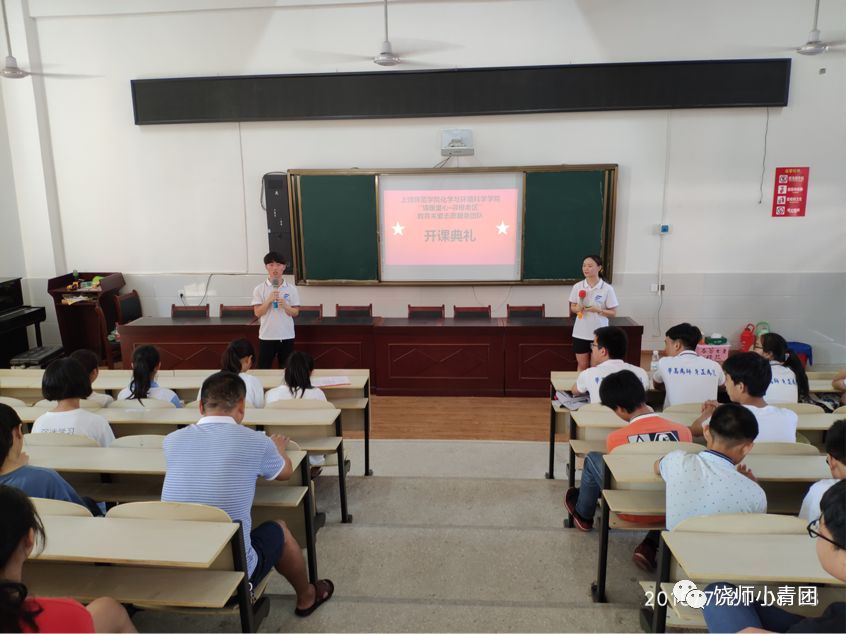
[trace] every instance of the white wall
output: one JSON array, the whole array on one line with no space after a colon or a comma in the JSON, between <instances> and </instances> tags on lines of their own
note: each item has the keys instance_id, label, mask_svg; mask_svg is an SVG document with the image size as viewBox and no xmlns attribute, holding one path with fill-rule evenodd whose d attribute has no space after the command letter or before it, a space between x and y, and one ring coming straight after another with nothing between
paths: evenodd
<instances>
[{"instance_id":1,"label":"white wall","mask_svg":"<svg viewBox=\"0 0 846 634\"><path fill-rule=\"evenodd\" d=\"M460 165L474 166L609 162L620 164L614 280L623 304L622 311L647 325L645 345L653 345L672 322L687 318L707 330L736 334L746 322L766 319L789 339L807 340L819 348L818 361L846 364L846 177L846 56L841 52L810 58L794 55L789 106L770 110L766 160L764 154L765 109L742 109L589 113L397 120L133 126L129 79L148 77L375 70L371 62L332 64L303 50L375 54L382 38L381 3L215 0L109 3L98 0L33 0L26 6L34 18L38 57L49 71L94 75L78 79L47 79L43 81L58 199L53 210L61 220L61 244L68 268L124 271L141 290L146 313L165 313L180 287L202 295L207 272L260 274L267 245L265 217L259 198L261 174L294 168L429 167L439 161L439 130L463 126L473 129L478 153ZM776 49L802 44L811 25L813 2L790 0L613 2L609 0L494 0L391 2L391 38L401 55L404 37L450 42L452 48L420 58L447 67L783 56ZM566 314L565 289L557 287L341 288L311 287L301 290L304 303L373 303L379 315L402 315L408 303L494 304L495 314L503 314L505 303L546 303L550 314ZM770 218L774 166L810 165L810 194L806 219ZM257 277L213 278L210 300L245 298ZM662 256L667 289L662 302L648 291L658 275L660 239L651 230L663 217L674 226ZM824 35L846 29L846 3L825 0L819 17ZM33 219L21 208L22 233L29 245L28 226L50 224L43 210ZM45 276L27 256L27 274L38 280Z\"/></svg>"},{"instance_id":2,"label":"white wall","mask_svg":"<svg viewBox=\"0 0 846 634\"><path fill-rule=\"evenodd\" d=\"M2 98L0 98L0 228L0 277L22 277L25 273L23 254L15 193L15 189L4 106ZM0 81L0 96L2 96L3 86Z\"/></svg>"}]
</instances>

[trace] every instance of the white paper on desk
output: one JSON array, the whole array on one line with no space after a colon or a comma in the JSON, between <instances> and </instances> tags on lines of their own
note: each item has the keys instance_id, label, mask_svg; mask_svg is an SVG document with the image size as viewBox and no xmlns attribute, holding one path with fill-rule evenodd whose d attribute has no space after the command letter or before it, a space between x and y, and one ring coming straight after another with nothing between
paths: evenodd
<instances>
[{"instance_id":1,"label":"white paper on desk","mask_svg":"<svg viewBox=\"0 0 846 634\"><path fill-rule=\"evenodd\" d=\"M589 395L585 394L577 396L573 396L568 393L560 391L556 391L556 399L560 404L563 407L570 410L577 410L582 406L589 403Z\"/></svg>"},{"instance_id":2,"label":"white paper on desk","mask_svg":"<svg viewBox=\"0 0 846 634\"><path fill-rule=\"evenodd\" d=\"M349 385L351 384L349 376L326 376L314 377L311 377L311 383L313 387L325 387Z\"/></svg>"}]
</instances>

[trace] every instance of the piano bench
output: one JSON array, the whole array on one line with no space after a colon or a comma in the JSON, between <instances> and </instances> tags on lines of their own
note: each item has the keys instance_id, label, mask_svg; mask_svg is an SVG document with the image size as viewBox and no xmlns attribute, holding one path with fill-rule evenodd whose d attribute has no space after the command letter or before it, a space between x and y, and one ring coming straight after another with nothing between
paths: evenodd
<instances>
[{"instance_id":1,"label":"piano bench","mask_svg":"<svg viewBox=\"0 0 846 634\"><path fill-rule=\"evenodd\" d=\"M64 356L64 351L62 346L54 345L52 346L42 346L30 349L18 355L11 359L10 364L11 368L46 368L49 363L58 358Z\"/></svg>"}]
</instances>

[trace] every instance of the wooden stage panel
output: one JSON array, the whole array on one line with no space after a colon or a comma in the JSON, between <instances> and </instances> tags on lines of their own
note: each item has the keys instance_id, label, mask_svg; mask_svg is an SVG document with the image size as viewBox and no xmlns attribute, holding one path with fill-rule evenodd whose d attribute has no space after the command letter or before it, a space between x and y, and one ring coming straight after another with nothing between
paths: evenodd
<instances>
[{"instance_id":1,"label":"wooden stage panel","mask_svg":"<svg viewBox=\"0 0 846 634\"><path fill-rule=\"evenodd\" d=\"M359 318L349 319L329 318L313 319L296 319L295 326L296 339L295 343L296 349L307 352L313 356L316 368L371 368L373 364L372 359L373 337L373 318Z\"/></svg>"},{"instance_id":2,"label":"wooden stage panel","mask_svg":"<svg viewBox=\"0 0 846 634\"><path fill-rule=\"evenodd\" d=\"M575 360L572 351L572 319L565 318L456 320L421 320L401 318L371 318L341 319L334 318L296 320L296 348L313 354L317 368L369 368L372 378L371 393L387 395L496 396L548 396L550 371L575 370ZM244 336L258 346L258 324L244 317L184 319L144 317L129 324L119 326L123 358L130 359L134 348L146 344L156 345L161 352L163 369L206 369L219 367L220 357L229 342ZM627 332L630 342L625 360L639 366L643 327L624 316L610 321Z\"/></svg>"},{"instance_id":3,"label":"wooden stage panel","mask_svg":"<svg viewBox=\"0 0 846 634\"><path fill-rule=\"evenodd\" d=\"M471 341L464 339L455 342L391 341L391 337L377 336L376 379L381 394L394 394L399 395L411 393L433 395L502 395L503 371L501 344L498 337L489 340Z\"/></svg>"}]
</instances>

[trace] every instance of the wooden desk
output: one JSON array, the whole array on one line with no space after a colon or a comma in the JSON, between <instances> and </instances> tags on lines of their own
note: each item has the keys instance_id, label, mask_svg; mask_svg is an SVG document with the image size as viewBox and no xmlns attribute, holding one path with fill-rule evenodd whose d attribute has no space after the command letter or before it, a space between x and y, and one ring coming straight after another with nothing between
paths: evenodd
<instances>
[{"instance_id":1,"label":"wooden desk","mask_svg":"<svg viewBox=\"0 0 846 634\"><path fill-rule=\"evenodd\" d=\"M52 581L52 594L76 595L79 586L99 578L98 572L86 567L71 569L79 574L80 580L65 572L66 589L56 585L56 577L64 572L62 566L74 566L80 564L111 564L102 571L114 581L113 589L117 599L127 601L144 590L135 580L138 574L160 582L168 580L181 584L184 596L185 584L192 581L211 593L213 587L218 597L213 603L224 601L224 595L232 596L231 588L236 590L243 631L255 631L257 614L253 611L247 575L247 563L241 524L235 523L140 519L74 517L45 515L42 519L47 539L43 551L36 550L25 566L24 577L33 580L36 588ZM200 570L206 571L228 546L233 550L233 571L210 570L201 576ZM158 592L154 593L156 604L174 605L158 594L166 591L157 584ZM153 577L145 572L153 568L160 568L159 575ZM58 568L52 562L62 562ZM83 573L90 573L82 580Z\"/></svg>"},{"instance_id":2,"label":"wooden desk","mask_svg":"<svg viewBox=\"0 0 846 634\"><path fill-rule=\"evenodd\" d=\"M122 475L151 475L164 477L166 473L166 463L163 450L156 448L123 448L77 447L33 445L27 444L25 435L24 450L30 457L30 464L62 472ZM307 455L305 451L291 451L286 453L292 463L293 469L297 468Z\"/></svg>"},{"instance_id":3,"label":"wooden desk","mask_svg":"<svg viewBox=\"0 0 846 634\"><path fill-rule=\"evenodd\" d=\"M297 348L312 353L319 368L346 366L366 368L372 372L374 393L396 395L443 395L466 396L490 395L541 396L547 392L550 371L575 367L575 358L572 352L572 318L463 320L411 320L404 318L371 318L341 319L337 318L296 319ZM123 355L128 359L136 347L147 344L156 345L161 353L163 368L218 368L220 355L231 340L245 336L257 346L258 324L248 317L191 319L144 317L119 327ZM640 345L643 328L627 317L616 317L610 321L628 332L629 344L626 359L633 363L640 363Z\"/></svg>"},{"instance_id":4,"label":"wooden desk","mask_svg":"<svg viewBox=\"0 0 846 634\"><path fill-rule=\"evenodd\" d=\"M768 534L733 534L663 531L659 570L659 578L656 584L656 592L670 580L671 558L675 557L686 578L698 582L699 589L703 589L702 585L723 580L744 585L765 584L782 585L786 583L843 586L843 582L831 576L823 569L818 560L815 542L807 534L790 535ZM657 601L652 616L652 632L664 632L666 628L666 604L662 606Z\"/></svg>"},{"instance_id":5,"label":"wooden desk","mask_svg":"<svg viewBox=\"0 0 846 634\"><path fill-rule=\"evenodd\" d=\"M602 411L587 411L577 410L570 415L578 428L582 428L586 432L585 439L600 439L600 435L603 439L607 434L628 424L612 412ZM798 414L797 432L827 431L835 421L843 415L819 413L821 414ZM692 412L656 412L662 417L684 425L689 425L700 415Z\"/></svg>"},{"instance_id":6,"label":"wooden desk","mask_svg":"<svg viewBox=\"0 0 846 634\"><path fill-rule=\"evenodd\" d=\"M652 485L663 492L664 480L654 472L654 464L659 454L618 454L612 453L604 456L605 468L603 494L601 500L600 539L596 580L591 586L593 601L602 603L606 601L607 558L611 519L611 507L615 500L613 489L617 487ZM831 476L824 456L768 455L750 454L743 461L752 471L762 486L771 483L778 485L789 483L803 483L802 489L806 488L805 483L811 483ZM650 491L639 492L642 502L646 501L646 507L638 507L639 512L633 512L631 508L616 507L615 512L639 514L662 514L665 507L656 512L656 497ZM656 527L644 525L643 530Z\"/></svg>"},{"instance_id":7,"label":"wooden desk","mask_svg":"<svg viewBox=\"0 0 846 634\"><path fill-rule=\"evenodd\" d=\"M759 482L805 482L810 483L832 477L824 456L748 454L743 461L752 471ZM606 467L617 484L663 484L663 479L654 472L654 464L658 456L647 454L619 454L613 452L604 457Z\"/></svg>"},{"instance_id":8,"label":"wooden desk","mask_svg":"<svg viewBox=\"0 0 846 634\"><path fill-rule=\"evenodd\" d=\"M239 525L235 523L193 522L170 520L141 520L118 518L97 518L44 515L42 519L47 537L45 548L40 552L34 550L33 559L44 561L90 562L176 568L207 568L214 562L237 532Z\"/></svg>"},{"instance_id":9,"label":"wooden desk","mask_svg":"<svg viewBox=\"0 0 846 634\"><path fill-rule=\"evenodd\" d=\"M257 409L247 408L242 424L249 427L284 426L290 428L288 435L295 439L294 432L308 436L313 435L318 428L334 425L340 416L340 410L334 409ZM195 410L170 408L158 409L130 409L106 408L93 411L102 416L111 424L115 426L116 436L129 435L121 428L125 425L152 426L168 426L172 432L179 427L196 423L201 416ZM26 423L32 422L46 411L40 407L15 408L22 421Z\"/></svg>"},{"instance_id":10,"label":"wooden desk","mask_svg":"<svg viewBox=\"0 0 846 634\"><path fill-rule=\"evenodd\" d=\"M163 450L156 448L111 448L89 447L37 446L27 445L25 435L24 449L30 457L30 464L55 470L64 473L133 476L157 476L163 480L166 473L166 463ZM310 485L310 467L304 451L287 451L295 473L299 467L300 481L307 491L303 501L303 522L307 556L311 578L317 580L315 532L313 513L315 507ZM280 482L269 482L259 488L286 485ZM257 489L255 503L261 504L262 496ZM133 479L126 483L130 490L136 483Z\"/></svg>"},{"instance_id":11,"label":"wooden desk","mask_svg":"<svg viewBox=\"0 0 846 634\"><path fill-rule=\"evenodd\" d=\"M261 409L247 408L242 425L261 429L269 426L272 433L283 433L294 440L304 440L327 435L326 427L332 427L336 436L343 438L343 431L340 409L277 409L273 408ZM198 412L189 408L137 409L104 408L95 411L105 418L113 427L116 437L138 434L167 434L180 427L196 423L200 416ZM16 410L23 423L31 423L47 410L27 406ZM345 472L342 468L339 472L342 496L346 497ZM338 457L343 465L344 449L342 440L338 448ZM272 429L280 426L285 429ZM346 502L341 506L346 507Z\"/></svg>"}]
</instances>

